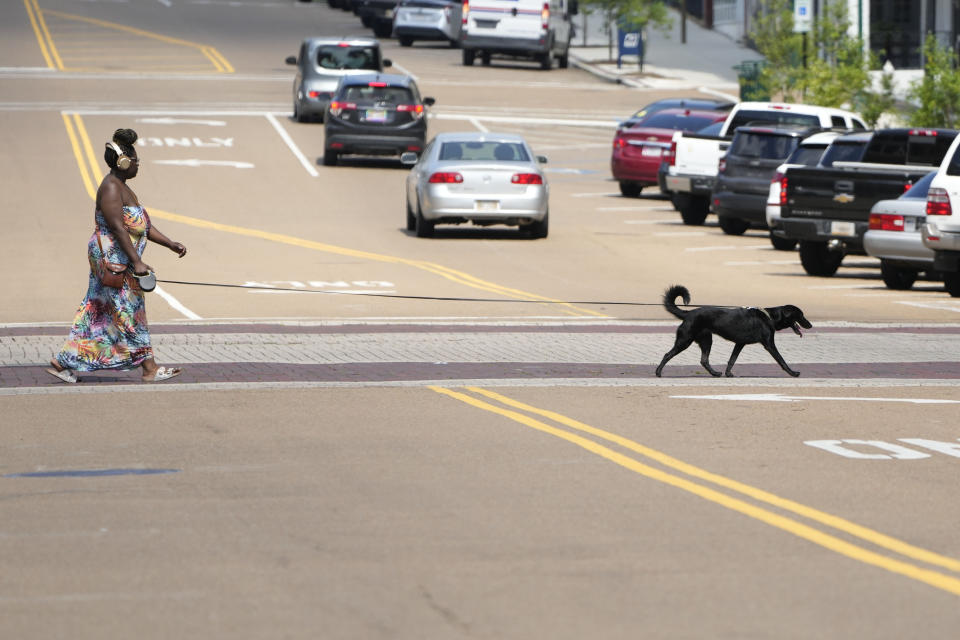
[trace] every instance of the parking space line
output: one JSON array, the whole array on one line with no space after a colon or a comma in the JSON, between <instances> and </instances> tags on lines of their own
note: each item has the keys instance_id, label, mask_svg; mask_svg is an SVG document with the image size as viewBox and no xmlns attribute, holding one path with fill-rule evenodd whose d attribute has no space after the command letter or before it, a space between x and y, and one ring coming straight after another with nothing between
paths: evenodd
<instances>
[{"instance_id":1,"label":"parking space line","mask_svg":"<svg viewBox=\"0 0 960 640\"><path fill-rule=\"evenodd\" d=\"M276 118L273 114L268 113L263 115L278 133L291 151L301 164L312 177L318 177L319 173L297 146L291 137Z\"/></svg>"},{"instance_id":2,"label":"parking space line","mask_svg":"<svg viewBox=\"0 0 960 640\"><path fill-rule=\"evenodd\" d=\"M849 558L914 579L955 595L960 595L960 579L883 555L824 532L802 522L749 503L683 477L650 466L583 436L569 432L513 410L500 407L461 392L438 386L428 386L431 390L482 410L497 414L529 427L562 439L639 474L690 493L789 533ZM906 557L954 571L960 571L960 560L935 553L833 515L696 467L619 435L591 426L555 412L534 407L486 389L470 386L466 390L511 407L547 418L566 427L606 440L681 473L717 485L814 521Z\"/></svg>"}]
</instances>

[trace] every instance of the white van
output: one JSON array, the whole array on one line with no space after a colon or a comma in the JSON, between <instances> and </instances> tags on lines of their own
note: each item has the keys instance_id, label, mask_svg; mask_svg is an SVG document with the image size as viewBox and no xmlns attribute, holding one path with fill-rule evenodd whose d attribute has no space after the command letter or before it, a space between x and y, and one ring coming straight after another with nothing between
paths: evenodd
<instances>
[{"instance_id":1,"label":"white van","mask_svg":"<svg viewBox=\"0 0 960 640\"><path fill-rule=\"evenodd\" d=\"M551 69L555 57L560 68L567 68L570 43L573 34L572 18L578 11L577 0L463 0L460 42L463 52L463 64L470 67L478 54L484 65L489 65L492 54L531 58L538 61L544 70Z\"/></svg>"}]
</instances>

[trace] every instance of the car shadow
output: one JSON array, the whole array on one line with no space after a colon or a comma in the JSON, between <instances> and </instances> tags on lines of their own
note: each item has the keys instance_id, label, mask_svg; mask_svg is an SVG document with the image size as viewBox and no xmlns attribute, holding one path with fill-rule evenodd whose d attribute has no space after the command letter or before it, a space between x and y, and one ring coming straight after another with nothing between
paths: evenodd
<instances>
[{"instance_id":1,"label":"car shadow","mask_svg":"<svg viewBox=\"0 0 960 640\"><path fill-rule=\"evenodd\" d=\"M469 227L447 226L439 226L434 229L433 236L423 240L443 239L460 240L473 240L477 239L492 240L518 240L529 241L533 239L529 233L516 228L492 227ZM400 232L409 237L416 238L416 233L405 228L398 228Z\"/></svg>"},{"instance_id":2,"label":"car shadow","mask_svg":"<svg viewBox=\"0 0 960 640\"><path fill-rule=\"evenodd\" d=\"M338 167L395 169L400 169L409 170L409 167L401 163L398 158L386 157L371 157L352 156L338 158ZM322 166L326 169L336 169L337 167L328 167L323 164L323 158L319 157L315 162L318 166Z\"/></svg>"}]
</instances>

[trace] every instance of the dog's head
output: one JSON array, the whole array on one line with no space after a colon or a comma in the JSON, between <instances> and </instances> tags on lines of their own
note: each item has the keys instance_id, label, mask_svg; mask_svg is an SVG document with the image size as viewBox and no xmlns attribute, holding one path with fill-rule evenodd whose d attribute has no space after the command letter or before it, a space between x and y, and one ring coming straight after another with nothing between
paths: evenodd
<instances>
[{"instance_id":1,"label":"dog's head","mask_svg":"<svg viewBox=\"0 0 960 640\"><path fill-rule=\"evenodd\" d=\"M801 309L792 305L786 305L768 309L777 330L791 328L797 335L802 337L801 327L808 329L812 328L812 324L806 319Z\"/></svg>"}]
</instances>

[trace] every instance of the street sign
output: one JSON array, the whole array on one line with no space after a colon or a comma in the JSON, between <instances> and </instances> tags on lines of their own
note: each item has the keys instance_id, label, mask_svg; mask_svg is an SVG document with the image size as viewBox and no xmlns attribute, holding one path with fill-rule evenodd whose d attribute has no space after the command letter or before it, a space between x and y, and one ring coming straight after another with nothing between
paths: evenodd
<instances>
[{"instance_id":1,"label":"street sign","mask_svg":"<svg viewBox=\"0 0 960 640\"><path fill-rule=\"evenodd\" d=\"M813 18L812 5L812 0L794 0L794 22L793 33L809 33L812 29Z\"/></svg>"}]
</instances>

